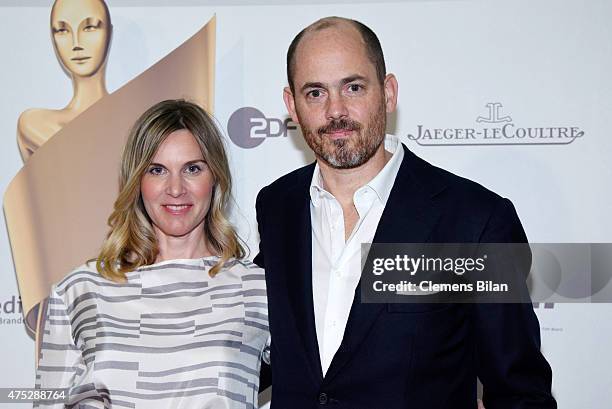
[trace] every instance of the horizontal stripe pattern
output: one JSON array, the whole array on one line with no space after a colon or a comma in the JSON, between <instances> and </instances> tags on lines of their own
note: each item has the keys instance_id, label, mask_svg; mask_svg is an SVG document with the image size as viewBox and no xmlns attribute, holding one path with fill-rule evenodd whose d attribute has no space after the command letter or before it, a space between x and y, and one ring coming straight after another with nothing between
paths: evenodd
<instances>
[{"instance_id":1,"label":"horizontal stripe pattern","mask_svg":"<svg viewBox=\"0 0 612 409\"><path fill-rule=\"evenodd\" d=\"M209 277L208 271L219 259L215 257L194 260L174 260L143 267L127 274L127 283L116 283L106 280L97 273L93 264L83 266L74 271L53 287L49 302L36 384L40 388L70 388L70 398L66 407L85 408L145 408L149 409L179 407L200 408L256 408L261 355L269 335L264 272L253 263L242 260L229 260L214 278ZM33 407L60 409L65 405L39 403Z\"/></svg>"}]
</instances>

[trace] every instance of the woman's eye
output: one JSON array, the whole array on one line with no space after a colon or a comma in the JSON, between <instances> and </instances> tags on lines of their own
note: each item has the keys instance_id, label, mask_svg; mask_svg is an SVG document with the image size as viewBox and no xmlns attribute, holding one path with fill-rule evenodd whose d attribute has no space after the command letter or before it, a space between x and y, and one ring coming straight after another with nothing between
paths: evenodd
<instances>
[{"instance_id":1,"label":"woman's eye","mask_svg":"<svg viewBox=\"0 0 612 409\"><path fill-rule=\"evenodd\" d=\"M164 168L156 166L150 168L149 169L148 173L152 174L153 175L162 175L164 172Z\"/></svg>"},{"instance_id":2,"label":"woman's eye","mask_svg":"<svg viewBox=\"0 0 612 409\"><path fill-rule=\"evenodd\" d=\"M68 30L65 28L56 28L58 29L54 29L54 33L57 34L64 34L68 33Z\"/></svg>"},{"instance_id":3,"label":"woman's eye","mask_svg":"<svg viewBox=\"0 0 612 409\"><path fill-rule=\"evenodd\" d=\"M186 172L190 174L195 174L199 173L202 169L203 168L199 165L191 164L193 165L189 165L186 169Z\"/></svg>"},{"instance_id":4,"label":"woman's eye","mask_svg":"<svg viewBox=\"0 0 612 409\"><path fill-rule=\"evenodd\" d=\"M89 25L85 26L83 30L87 32L96 30L97 28L97 26L92 25Z\"/></svg>"}]
</instances>

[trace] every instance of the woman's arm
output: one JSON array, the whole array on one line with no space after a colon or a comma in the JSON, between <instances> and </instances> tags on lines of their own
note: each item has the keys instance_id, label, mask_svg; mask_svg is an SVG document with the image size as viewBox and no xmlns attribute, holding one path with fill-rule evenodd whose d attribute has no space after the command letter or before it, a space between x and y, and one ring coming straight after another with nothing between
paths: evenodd
<instances>
[{"instance_id":1,"label":"woman's arm","mask_svg":"<svg viewBox=\"0 0 612 409\"><path fill-rule=\"evenodd\" d=\"M57 293L57 289L53 287L51 293L44 325L43 338L36 375L35 387L42 390L57 388L67 388L66 396L69 400L56 402L39 402L34 404L34 408L57 409L63 409L66 404L74 404L79 401L75 395L78 391L86 368L81 351L77 346L72 331L72 325L65 300Z\"/></svg>"}]
</instances>

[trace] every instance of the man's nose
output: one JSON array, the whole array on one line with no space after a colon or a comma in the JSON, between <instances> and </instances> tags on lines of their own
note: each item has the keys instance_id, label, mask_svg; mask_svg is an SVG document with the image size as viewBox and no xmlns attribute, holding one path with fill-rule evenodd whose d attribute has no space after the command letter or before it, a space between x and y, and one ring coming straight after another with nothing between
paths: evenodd
<instances>
[{"instance_id":1,"label":"man's nose","mask_svg":"<svg viewBox=\"0 0 612 409\"><path fill-rule=\"evenodd\" d=\"M340 93L334 92L330 92L327 103L327 110L326 115L328 120L335 119L339 119L343 118L348 117L348 109L344 97Z\"/></svg>"}]
</instances>

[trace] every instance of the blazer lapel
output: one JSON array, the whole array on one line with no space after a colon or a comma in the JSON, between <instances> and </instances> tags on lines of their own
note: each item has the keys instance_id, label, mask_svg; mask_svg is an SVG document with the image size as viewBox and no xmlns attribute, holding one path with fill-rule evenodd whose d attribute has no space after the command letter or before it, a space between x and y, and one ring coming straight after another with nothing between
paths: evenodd
<instances>
[{"instance_id":1,"label":"blazer lapel","mask_svg":"<svg viewBox=\"0 0 612 409\"><path fill-rule=\"evenodd\" d=\"M439 217L439 213L432 202L432 197L444 187L428 185L428 180L420 180L418 170L415 162L427 164L417 157L404 147L405 154L389 197L378 225L373 241L375 243L422 243L427 242L431 231ZM361 303L361 281L356 288L353 302L341 344L332 361L325 378L330 379L336 375L344 365L348 362L367 335L377 318L383 311L387 304Z\"/></svg>"},{"instance_id":2,"label":"blazer lapel","mask_svg":"<svg viewBox=\"0 0 612 409\"><path fill-rule=\"evenodd\" d=\"M314 314L312 280L312 241L309 192L307 183L305 186L298 186L289 193L287 203L288 209L284 223L291 242L286 259L287 265L286 269L288 273L286 278L289 301L292 307L299 334L313 374L319 381L323 379L319 353Z\"/></svg>"}]
</instances>

